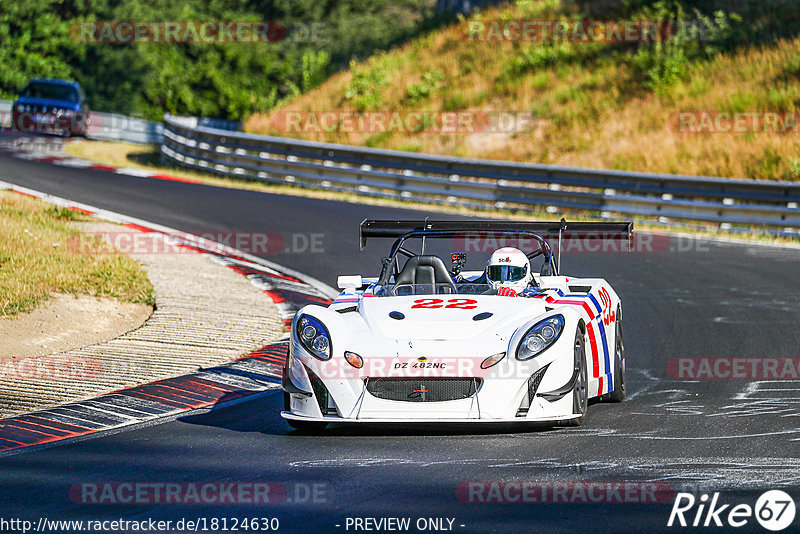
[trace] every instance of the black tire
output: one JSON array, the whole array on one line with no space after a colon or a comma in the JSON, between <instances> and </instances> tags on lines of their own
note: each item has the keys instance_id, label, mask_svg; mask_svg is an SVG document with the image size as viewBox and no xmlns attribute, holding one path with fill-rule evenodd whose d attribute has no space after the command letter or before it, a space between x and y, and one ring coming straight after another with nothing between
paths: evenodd
<instances>
[{"instance_id":1,"label":"black tire","mask_svg":"<svg viewBox=\"0 0 800 534\"><path fill-rule=\"evenodd\" d=\"M307 433L314 434L321 433L327 427L327 423L315 421L302 421L287 419L289 426L296 430ZM285 392L283 393L284 407L284 411L290 411L290 401L289 394Z\"/></svg>"},{"instance_id":2,"label":"black tire","mask_svg":"<svg viewBox=\"0 0 800 534\"><path fill-rule=\"evenodd\" d=\"M625 399L626 391L625 383L626 361L622 321L621 308L618 306L617 311L615 351L614 390L608 394L604 395L603 400L616 403L621 402Z\"/></svg>"},{"instance_id":3,"label":"black tire","mask_svg":"<svg viewBox=\"0 0 800 534\"><path fill-rule=\"evenodd\" d=\"M571 419L565 422L565 426L574 427L580 426L583 424L588 405L588 376L585 355L585 342L584 337L580 330L576 331L574 346L574 371L578 371L578 377L572 392L573 406L573 414L580 414L578 418Z\"/></svg>"}]
</instances>

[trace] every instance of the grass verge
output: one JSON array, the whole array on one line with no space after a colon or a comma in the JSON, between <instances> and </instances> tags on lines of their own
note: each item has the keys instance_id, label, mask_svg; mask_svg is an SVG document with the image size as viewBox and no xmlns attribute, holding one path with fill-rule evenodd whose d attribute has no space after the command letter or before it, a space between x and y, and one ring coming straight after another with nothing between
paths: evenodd
<instances>
[{"instance_id":1,"label":"grass verge","mask_svg":"<svg viewBox=\"0 0 800 534\"><path fill-rule=\"evenodd\" d=\"M86 246L79 252L71 246L79 232L68 224L73 221L84 221L92 219L73 210L55 207L38 200L7 191L0 191L0 316L7 317L30 311L46 302L52 293L82 294L153 305L155 301L154 290L143 269L136 261L121 253L108 254L98 240L96 253L86 253Z\"/></svg>"},{"instance_id":2,"label":"grass verge","mask_svg":"<svg viewBox=\"0 0 800 534\"><path fill-rule=\"evenodd\" d=\"M796 118L800 103L800 39L790 21L800 15L796 2L784 16L764 3L764 20L734 13L739 8L760 3L717 3L727 10L706 18L692 10L665 10L677 2L573 2L566 0L519 0L477 12L465 21L431 31L400 47L352 65L309 92L287 100L269 112L253 114L245 123L246 132L437 154L620 170L774 180L800 180L800 149ZM621 18L701 23L709 32L707 41L679 32L665 43L631 43L484 39L470 40L465 32L473 24L489 27L498 21L551 20L577 21L583 19ZM414 112L440 113L459 112L478 118L484 113L529 114L533 118L486 130L465 128L440 134L397 125L380 128L360 127L348 114L371 112L379 116ZM701 110L705 115L768 112L787 119L775 128L744 127L728 133L680 126L680 113ZM763 23L785 28L772 39L764 39ZM611 10L587 17L579 5ZM327 113L335 119L340 112L342 119L318 124ZM299 120L286 120L288 112Z\"/></svg>"}]
</instances>

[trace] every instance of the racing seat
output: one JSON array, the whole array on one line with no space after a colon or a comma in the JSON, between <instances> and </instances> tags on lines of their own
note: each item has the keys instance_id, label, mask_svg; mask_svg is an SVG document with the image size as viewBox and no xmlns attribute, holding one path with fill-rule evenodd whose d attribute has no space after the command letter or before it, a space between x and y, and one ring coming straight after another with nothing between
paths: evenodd
<instances>
[{"instance_id":1,"label":"racing seat","mask_svg":"<svg viewBox=\"0 0 800 534\"><path fill-rule=\"evenodd\" d=\"M395 280L395 286L413 286L417 294L450 293L456 294L456 287L442 259L434 255L420 255L409 258ZM438 283L439 287L433 285Z\"/></svg>"}]
</instances>

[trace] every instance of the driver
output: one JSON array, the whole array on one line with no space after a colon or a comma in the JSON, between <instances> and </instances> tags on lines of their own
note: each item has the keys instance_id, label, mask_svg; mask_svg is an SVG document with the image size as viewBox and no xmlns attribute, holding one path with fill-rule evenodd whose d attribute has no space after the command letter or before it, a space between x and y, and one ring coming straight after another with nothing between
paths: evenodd
<instances>
[{"instance_id":1,"label":"driver","mask_svg":"<svg viewBox=\"0 0 800 534\"><path fill-rule=\"evenodd\" d=\"M491 255L487 263L485 273L488 285L493 289L497 291L497 295L504 296L517 296L522 294L528 287L533 278L530 266L530 262L525 254L518 249L511 247L506 247L497 250Z\"/></svg>"}]
</instances>

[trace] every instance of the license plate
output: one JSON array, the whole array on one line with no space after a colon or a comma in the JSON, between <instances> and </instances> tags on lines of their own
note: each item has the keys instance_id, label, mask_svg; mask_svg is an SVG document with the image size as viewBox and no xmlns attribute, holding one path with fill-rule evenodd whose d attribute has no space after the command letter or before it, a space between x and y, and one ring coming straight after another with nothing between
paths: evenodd
<instances>
[{"instance_id":1,"label":"license plate","mask_svg":"<svg viewBox=\"0 0 800 534\"><path fill-rule=\"evenodd\" d=\"M32 117L34 122L48 124L53 124L55 118L51 115L40 113L34 113Z\"/></svg>"}]
</instances>

